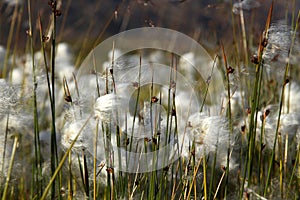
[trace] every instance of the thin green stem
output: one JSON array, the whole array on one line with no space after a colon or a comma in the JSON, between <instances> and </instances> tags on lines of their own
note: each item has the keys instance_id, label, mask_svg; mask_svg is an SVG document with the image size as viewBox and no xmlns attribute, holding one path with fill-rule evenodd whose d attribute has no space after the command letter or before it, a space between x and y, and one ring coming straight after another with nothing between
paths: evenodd
<instances>
[{"instance_id":1,"label":"thin green stem","mask_svg":"<svg viewBox=\"0 0 300 200\"><path fill-rule=\"evenodd\" d=\"M35 175L36 177L36 187L38 191L38 193L42 192L42 190L39 182L39 176L43 173L41 172L42 168L42 165L40 149L39 127L38 115L37 104L37 97L36 93L37 87L36 70L34 54L33 35L32 29L31 8L30 0L28 0L28 7L29 27L28 34L30 42L30 47L32 63L33 84L33 104L34 112L33 110L34 122L34 138L35 156L36 160L35 161L35 166L37 171Z\"/></svg>"}]
</instances>

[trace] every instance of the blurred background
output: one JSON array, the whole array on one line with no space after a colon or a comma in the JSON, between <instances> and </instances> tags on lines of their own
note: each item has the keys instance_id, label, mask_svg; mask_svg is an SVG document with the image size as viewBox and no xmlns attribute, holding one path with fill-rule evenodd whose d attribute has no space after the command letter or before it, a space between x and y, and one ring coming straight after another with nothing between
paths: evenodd
<instances>
[{"instance_id":1,"label":"blurred background","mask_svg":"<svg viewBox=\"0 0 300 200\"><path fill-rule=\"evenodd\" d=\"M225 47L228 51L233 45L233 41L239 41L242 37L241 27L242 17L244 21L250 50L252 45L256 48L259 37L263 30L271 0L246 0L242 1L232 0L100 0L96 1L90 0L61 0L60 10L62 14L57 20L57 42L67 42L71 47L75 56L80 54L82 58L90 51L92 47L108 37L125 30L139 27L154 26L167 28L182 32L195 39L207 49L212 54L219 49L219 44L221 40ZM26 30L28 29L28 1L24 0L2 0L0 4L0 45L6 47L9 36L10 30L13 30L12 41L12 45L17 44L17 51L24 52L27 40ZM32 22L34 27L33 36L35 39L35 48L39 49L39 43L38 16L40 16L45 34L51 23L51 10L48 4L48 0L31 0ZM280 20L292 25L292 20L296 16L300 6L300 0L287 0L283 1L276 1L274 5L273 22ZM243 8L243 15L241 16L239 10ZM16 8L17 10L17 15L13 15ZM236 36L237 40L232 39Z\"/></svg>"}]
</instances>

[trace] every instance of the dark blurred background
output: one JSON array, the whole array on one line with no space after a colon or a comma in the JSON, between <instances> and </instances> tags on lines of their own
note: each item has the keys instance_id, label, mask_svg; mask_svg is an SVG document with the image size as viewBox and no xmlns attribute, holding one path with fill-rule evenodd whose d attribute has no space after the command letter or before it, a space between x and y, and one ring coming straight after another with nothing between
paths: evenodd
<instances>
[{"instance_id":1,"label":"dark blurred background","mask_svg":"<svg viewBox=\"0 0 300 200\"><path fill-rule=\"evenodd\" d=\"M62 14L57 20L57 37L58 42L65 42L69 43L74 51L75 55L80 51L84 54L88 53L92 47L106 38L124 30L140 27L151 26L155 26L167 28L179 31L188 35L198 41L210 52L216 51L219 47L219 43L221 40L228 49L233 43L233 35L236 34L236 39L241 40L241 16L232 12L233 3L237 1L225 0L122 0L62 0L61 10ZM19 52L24 52L27 40L26 30L28 29L28 2L19 0L18 11L18 15L14 17L13 13L16 5L12 5L16 0L2 0L0 4L0 45L6 46L13 18L17 17L14 27L12 39L13 44L17 43ZM257 43L259 36L263 29L272 0L257 0L252 2L259 3L260 6L244 10L244 17L247 34L250 43ZM39 47L38 15L40 15L43 25L45 34L50 22L51 10L48 4L48 0L31 0L32 22L34 27L33 34L35 41L36 51ZM300 5L300 0L287 0L283 1L278 1L274 4L273 21L284 20L291 24L293 13L297 15Z\"/></svg>"}]
</instances>

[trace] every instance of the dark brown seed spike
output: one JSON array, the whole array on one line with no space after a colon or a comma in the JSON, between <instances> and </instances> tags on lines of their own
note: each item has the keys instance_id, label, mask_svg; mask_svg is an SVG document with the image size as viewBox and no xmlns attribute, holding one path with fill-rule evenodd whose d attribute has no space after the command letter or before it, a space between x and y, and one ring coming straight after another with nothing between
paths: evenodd
<instances>
[{"instance_id":1,"label":"dark brown seed spike","mask_svg":"<svg viewBox=\"0 0 300 200\"><path fill-rule=\"evenodd\" d=\"M227 74L232 74L234 71L234 67L233 69L230 65L227 69Z\"/></svg>"},{"instance_id":2,"label":"dark brown seed spike","mask_svg":"<svg viewBox=\"0 0 300 200\"><path fill-rule=\"evenodd\" d=\"M158 102L159 99L157 97L154 96L151 98L151 102L154 103Z\"/></svg>"},{"instance_id":3,"label":"dark brown seed spike","mask_svg":"<svg viewBox=\"0 0 300 200\"><path fill-rule=\"evenodd\" d=\"M250 59L251 62L255 64L259 64L259 61L257 55L252 55Z\"/></svg>"}]
</instances>

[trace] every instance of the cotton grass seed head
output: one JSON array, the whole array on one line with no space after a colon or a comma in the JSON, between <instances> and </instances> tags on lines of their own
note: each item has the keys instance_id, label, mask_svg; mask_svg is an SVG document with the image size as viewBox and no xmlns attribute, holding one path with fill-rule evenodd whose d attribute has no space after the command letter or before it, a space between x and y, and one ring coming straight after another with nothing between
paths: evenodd
<instances>
[{"instance_id":1,"label":"cotton grass seed head","mask_svg":"<svg viewBox=\"0 0 300 200\"><path fill-rule=\"evenodd\" d=\"M268 43L266 47L266 51L265 51L263 56L264 60L268 62L273 61L284 61L284 59L288 57L288 54L291 43L291 39L292 34L291 29L288 25L282 22L276 22L278 23L271 24L271 25L268 31Z\"/></svg>"},{"instance_id":2,"label":"cotton grass seed head","mask_svg":"<svg viewBox=\"0 0 300 200\"><path fill-rule=\"evenodd\" d=\"M107 94L97 98L94 108L95 117L101 120L102 122L109 123L113 120L114 113L119 105L118 99L117 95L110 93L112 94Z\"/></svg>"},{"instance_id":3,"label":"cotton grass seed head","mask_svg":"<svg viewBox=\"0 0 300 200\"><path fill-rule=\"evenodd\" d=\"M294 55L300 54L299 53L299 44L296 36L295 40L296 39L292 45L293 39L292 38L294 34L294 33L290 26L285 23L286 22L279 21L278 22L271 24L270 29L269 27L268 32L267 43L266 48L263 54L263 58L266 64L272 67L275 66L285 66L284 64L289 61L291 64L295 64L297 59L293 59ZM290 51L293 44L293 48L291 52ZM278 71L274 69L270 71Z\"/></svg>"},{"instance_id":4,"label":"cotton grass seed head","mask_svg":"<svg viewBox=\"0 0 300 200\"><path fill-rule=\"evenodd\" d=\"M92 127L94 126L89 124L82 128L84 126L85 122L85 120L76 120L76 121L66 124L62 130L61 142L62 146L64 149L68 149L71 144L75 139L77 135L81 129L83 130L82 131L76 141L73 147L73 150L80 152L85 149L93 142L89 141L92 140L94 131Z\"/></svg>"},{"instance_id":5,"label":"cotton grass seed head","mask_svg":"<svg viewBox=\"0 0 300 200\"><path fill-rule=\"evenodd\" d=\"M229 135L228 127L226 119L220 116L211 116L211 117L204 115L200 113L195 113L197 114L192 115L189 119L190 128L189 137L192 141L194 141L196 146L201 146L205 147L205 153L214 152L221 146L224 146L229 147L228 143ZM203 152L198 152L201 156Z\"/></svg>"},{"instance_id":6,"label":"cotton grass seed head","mask_svg":"<svg viewBox=\"0 0 300 200\"><path fill-rule=\"evenodd\" d=\"M262 136L263 145L264 143L268 149L272 149L274 143L277 125L278 117L278 107L276 106L268 106L267 108L262 111L259 111L258 114L257 129L256 133L257 133L256 138L257 142L259 142ZM298 131L300 124L300 120L299 122L300 117L298 113L290 113L286 114L281 114L280 119L279 133L283 136L289 135L288 136L289 140L293 139L296 135ZM264 135L261 135L261 126L263 125L264 127ZM269 111L268 115L265 114L268 109ZM264 124L263 124L262 124L262 120L264 120Z\"/></svg>"}]
</instances>

